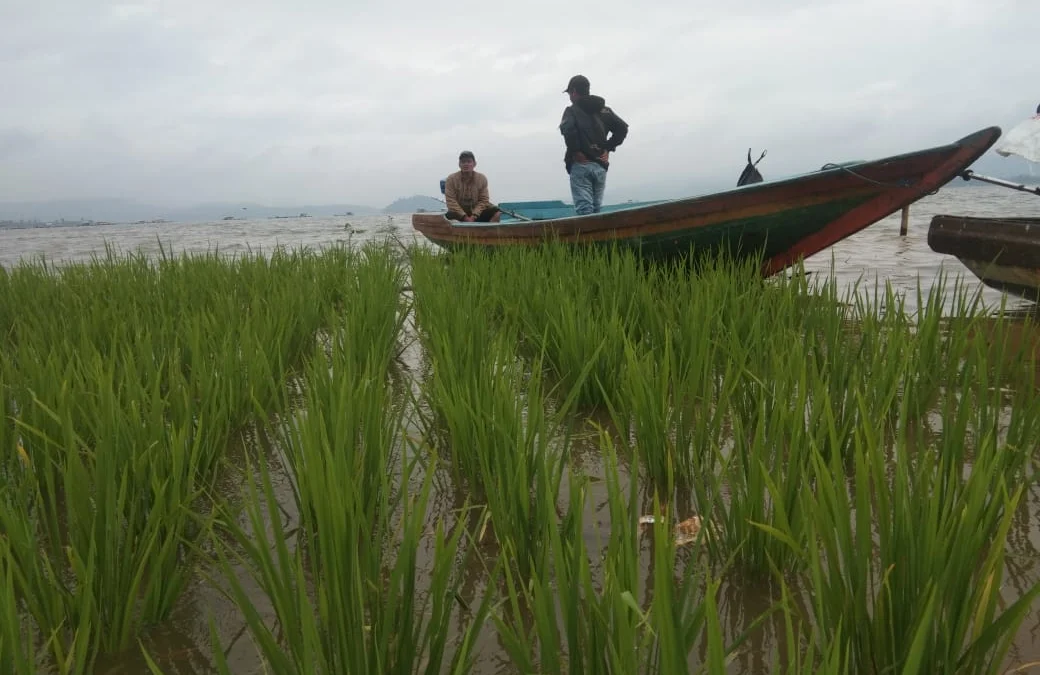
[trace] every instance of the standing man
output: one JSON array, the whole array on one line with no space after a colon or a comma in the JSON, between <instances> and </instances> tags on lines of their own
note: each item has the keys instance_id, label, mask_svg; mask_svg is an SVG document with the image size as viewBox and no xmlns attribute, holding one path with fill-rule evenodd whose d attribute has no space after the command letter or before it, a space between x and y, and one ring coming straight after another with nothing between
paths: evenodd
<instances>
[{"instance_id":1,"label":"standing man","mask_svg":"<svg viewBox=\"0 0 1040 675\"><path fill-rule=\"evenodd\" d=\"M569 94L571 105L565 109L559 128L566 141L565 166L570 178L570 185L575 208L578 215L598 213L601 208L609 162L608 153L615 150L626 138L629 126L606 105L604 98L590 94L590 82L584 75L574 75L563 92Z\"/></svg>"},{"instance_id":2,"label":"standing man","mask_svg":"<svg viewBox=\"0 0 1040 675\"><path fill-rule=\"evenodd\" d=\"M467 150L459 155L459 171L448 176L445 182L445 200L447 207L446 219L466 222L499 222L501 215L499 208L490 203L488 181L485 175L475 171L476 162L474 154Z\"/></svg>"}]
</instances>

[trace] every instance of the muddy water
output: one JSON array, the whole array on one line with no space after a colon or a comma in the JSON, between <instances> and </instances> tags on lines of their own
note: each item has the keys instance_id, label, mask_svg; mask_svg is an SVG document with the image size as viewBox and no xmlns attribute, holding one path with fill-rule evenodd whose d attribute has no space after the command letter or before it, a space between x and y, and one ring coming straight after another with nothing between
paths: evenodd
<instances>
[{"instance_id":1,"label":"muddy water","mask_svg":"<svg viewBox=\"0 0 1040 675\"><path fill-rule=\"evenodd\" d=\"M162 248L169 252L218 250L229 254L283 247L315 246L396 236L405 244L417 241L406 215L361 217L290 219L209 223L20 229L0 230L0 266L14 266L20 258L44 257L50 261L81 260L103 254L106 243L120 250L138 250L153 256ZM886 219L805 262L807 270L826 276L833 267L840 285L889 283L912 299L919 284L926 293L940 271L961 278L993 308L1002 302L1025 311L1033 306L982 286L954 259L933 253L925 243L929 220L936 212L986 216L1003 215L1040 216L1040 198L990 186L948 188L912 206L909 235L899 237L899 215ZM166 674L215 673L208 625L213 620L233 673L259 673L262 668L238 610L201 576L188 588L169 621L146 634L141 642ZM1034 488L1021 508L1010 535L1004 595L1011 601L1040 578L1040 489ZM590 430L572 439L571 465L595 479L587 500L585 537L591 550L597 550L609 521L603 465L596 435ZM734 633L768 608L774 590L752 581L733 580L722 589L721 607L723 627ZM775 632L768 626L747 643L733 663L734 672L766 672ZM1034 610L1024 623L1010 658L1016 665L1040 660L1040 610ZM485 630L480 639L477 673L511 672L494 631ZM125 654L102 657L97 673L144 673L148 669L137 648ZM430 518L453 517L467 496L449 485L442 485L431 502ZM279 526L291 530L296 524L291 487L284 473L276 474L283 519ZM479 564L464 567L463 598L476 603L484 590L485 578ZM263 596L242 569L237 574L263 612ZM421 365L414 347L404 355L404 367L416 376ZM240 477L227 477L226 494L237 494ZM622 485L627 479L627 468L622 464ZM268 608L264 618L274 619Z\"/></svg>"}]
</instances>

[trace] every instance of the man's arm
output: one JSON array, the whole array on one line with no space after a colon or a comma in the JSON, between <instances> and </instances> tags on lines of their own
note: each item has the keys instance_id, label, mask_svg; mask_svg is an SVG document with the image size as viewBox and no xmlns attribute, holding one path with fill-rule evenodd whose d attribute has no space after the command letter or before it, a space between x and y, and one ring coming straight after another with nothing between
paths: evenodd
<instances>
[{"instance_id":1,"label":"man's arm","mask_svg":"<svg viewBox=\"0 0 1040 675\"><path fill-rule=\"evenodd\" d=\"M580 149L580 139L578 127L573 112L569 106L564 111L559 128L565 140L567 150L570 152L576 151Z\"/></svg>"},{"instance_id":2,"label":"man's arm","mask_svg":"<svg viewBox=\"0 0 1040 675\"><path fill-rule=\"evenodd\" d=\"M478 195L477 202L473 208L472 213L473 217L479 217L482 212L490 205L489 188L488 182L486 177L481 174L478 178Z\"/></svg>"},{"instance_id":3,"label":"man's arm","mask_svg":"<svg viewBox=\"0 0 1040 675\"><path fill-rule=\"evenodd\" d=\"M445 201L448 211L457 213L461 216L465 216L465 212L457 200L458 177L453 175L446 180L445 189Z\"/></svg>"},{"instance_id":4,"label":"man's arm","mask_svg":"<svg viewBox=\"0 0 1040 675\"><path fill-rule=\"evenodd\" d=\"M581 149L581 139L576 117L573 112L572 107L568 107L564 111L560 126L561 133L564 137L566 145L565 156L565 163L570 171L571 162L576 162L585 163L587 159Z\"/></svg>"},{"instance_id":5,"label":"man's arm","mask_svg":"<svg viewBox=\"0 0 1040 675\"><path fill-rule=\"evenodd\" d=\"M622 144L628 133L628 124L616 114L613 110L608 108L604 116L607 129L610 133L610 137L607 141L606 146L608 151L612 151Z\"/></svg>"}]
</instances>

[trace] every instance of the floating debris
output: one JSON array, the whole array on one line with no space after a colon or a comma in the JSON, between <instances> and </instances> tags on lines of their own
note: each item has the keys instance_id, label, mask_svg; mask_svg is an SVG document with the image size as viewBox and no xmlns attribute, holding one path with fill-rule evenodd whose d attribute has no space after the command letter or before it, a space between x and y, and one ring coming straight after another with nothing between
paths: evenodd
<instances>
[{"instance_id":1,"label":"floating debris","mask_svg":"<svg viewBox=\"0 0 1040 675\"><path fill-rule=\"evenodd\" d=\"M695 541L702 529L702 519L698 516L693 516L675 525L674 529L676 544L680 546Z\"/></svg>"},{"instance_id":2,"label":"floating debris","mask_svg":"<svg viewBox=\"0 0 1040 675\"><path fill-rule=\"evenodd\" d=\"M694 542L698 537L703 528L703 522L701 516L692 516L674 525L674 532L676 546L681 546ZM640 517L638 523L642 532L644 531L656 522L655 516L651 515L645 515Z\"/></svg>"}]
</instances>

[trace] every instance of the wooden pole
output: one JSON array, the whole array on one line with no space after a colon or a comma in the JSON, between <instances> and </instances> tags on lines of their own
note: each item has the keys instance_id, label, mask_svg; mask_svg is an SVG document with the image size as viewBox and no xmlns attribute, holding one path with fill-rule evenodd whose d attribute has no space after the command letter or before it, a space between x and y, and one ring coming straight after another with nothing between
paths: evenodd
<instances>
[{"instance_id":1,"label":"wooden pole","mask_svg":"<svg viewBox=\"0 0 1040 675\"><path fill-rule=\"evenodd\" d=\"M900 236L906 236L908 231L909 206L903 206L901 214L901 219Z\"/></svg>"}]
</instances>

